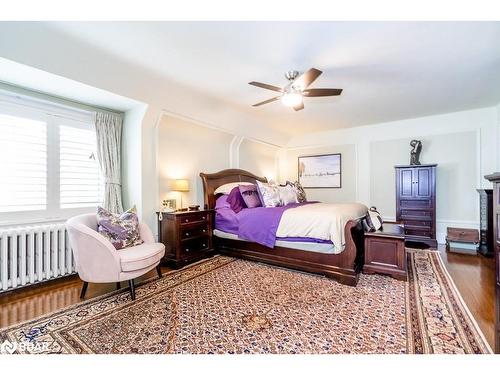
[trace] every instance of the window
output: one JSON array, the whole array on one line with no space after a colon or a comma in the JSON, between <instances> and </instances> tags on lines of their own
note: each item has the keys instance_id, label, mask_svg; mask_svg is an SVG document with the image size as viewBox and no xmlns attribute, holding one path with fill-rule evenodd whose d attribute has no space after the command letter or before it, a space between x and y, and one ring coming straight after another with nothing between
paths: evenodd
<instances>
[{"instance_id":1,"label":"window","mask_svg":"<svg viewBox=\"0 0 500 375\"><path fill-rule=\"evenodd\" d=\"M104 187L102 175L100 171L96 155L96 138L94 130L82 129L63 125L59 127L60 163L60 202L61 208L90 207L94 207L101 204L102 200Z\"/></svg>"},{"instance_id":2,"label":"window","mask_svg":"<svg viewBox=\"0 0 500 375\"><path fill-rule=\"evenodd\" d=\"M45 210L47 206L47 124L40 121L0 114L0 174L1 178L0 189L0 212L7 212L41 210Z\"/></svg>"},{"instance_id":3,"label":"window","mask_svg":"<svg viewBox=\"0 0 500 375\"><path fill-rule=\"evenodd\" d=\"M96 139L93 123L93 112L76 109L23 97L12 97L0 91L0 224L16 224L64 219L80 213L93 212L95 207L103 202L104 181L96 155Z\"/></svg>"}]
</instances>

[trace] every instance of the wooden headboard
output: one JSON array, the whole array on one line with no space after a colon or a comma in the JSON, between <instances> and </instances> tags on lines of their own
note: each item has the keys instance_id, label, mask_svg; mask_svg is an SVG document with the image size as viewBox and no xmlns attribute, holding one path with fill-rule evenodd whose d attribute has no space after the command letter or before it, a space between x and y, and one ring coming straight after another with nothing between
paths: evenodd
<instances>
[{"instance_id":1,"label":"wooden headboard","mask_svg":"<svg viewBox=\"0 0 500 375\"><path fill-rule=\"evenodd\" d=\"M255 183L256 181L267 182L267 178L263 177L259 177L247 171L239 169L227 169L211 174L199 173L203 183L204 195L204 201L205 209L215 209L216 197L213 192L219 187L227 183L236 182L250 182Z\"/></svg>"}]
</instances>

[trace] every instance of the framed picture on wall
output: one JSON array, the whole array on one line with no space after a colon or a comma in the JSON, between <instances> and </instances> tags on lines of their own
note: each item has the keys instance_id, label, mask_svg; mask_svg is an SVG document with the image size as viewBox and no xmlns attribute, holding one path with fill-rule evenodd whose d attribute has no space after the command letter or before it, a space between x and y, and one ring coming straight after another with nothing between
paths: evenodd
<instances>
[{"instance_id":1,"label":"framed picture on wall","mask_svg":"<svg viewBox=\"0 0 500 375\"><path fill-rule=\"evenodd\" d=\"M298 179L301 185L305 188L341 188L341 183L342 179L341 172L341 153L335 154L318 155L306 156L298 156Z\"/></svg>"}]
</instances>

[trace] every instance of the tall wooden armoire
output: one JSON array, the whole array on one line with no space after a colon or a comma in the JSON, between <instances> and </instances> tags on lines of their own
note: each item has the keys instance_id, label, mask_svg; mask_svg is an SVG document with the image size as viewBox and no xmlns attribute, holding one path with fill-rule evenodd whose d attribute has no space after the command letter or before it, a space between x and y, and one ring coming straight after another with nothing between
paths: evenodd
<instances>
[{"instance_id":1,"label":"tall wooden armoire","mask_svg":"<svg viewBox=\"0 0 500 375\"><path fill-rule=\"evenodd\" d=\"M434 248L437 248L436 233L436 170L437 164L428 164L424 165L409 165L395 166L396 172L396 220L402 222L405 227L405 240L424 243Z\"/></svg>"}]
</instances>

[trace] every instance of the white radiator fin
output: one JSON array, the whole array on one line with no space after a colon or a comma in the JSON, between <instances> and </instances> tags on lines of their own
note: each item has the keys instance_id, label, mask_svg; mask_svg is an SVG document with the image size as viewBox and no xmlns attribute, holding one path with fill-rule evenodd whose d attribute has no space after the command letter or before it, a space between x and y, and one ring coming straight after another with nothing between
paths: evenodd
<instances>
[{"instance_id":1,"label":"white radiator fin","mask_svg":"<svg viewBox=\"0 0 500 375\"><path fill-rule=\"evenodd\" d=\"M64 223L59 224L42 225L4 229L0 229L0 292L14 289L23 286L75 273L74 261Z\"/></svg>"}]
</instances>

